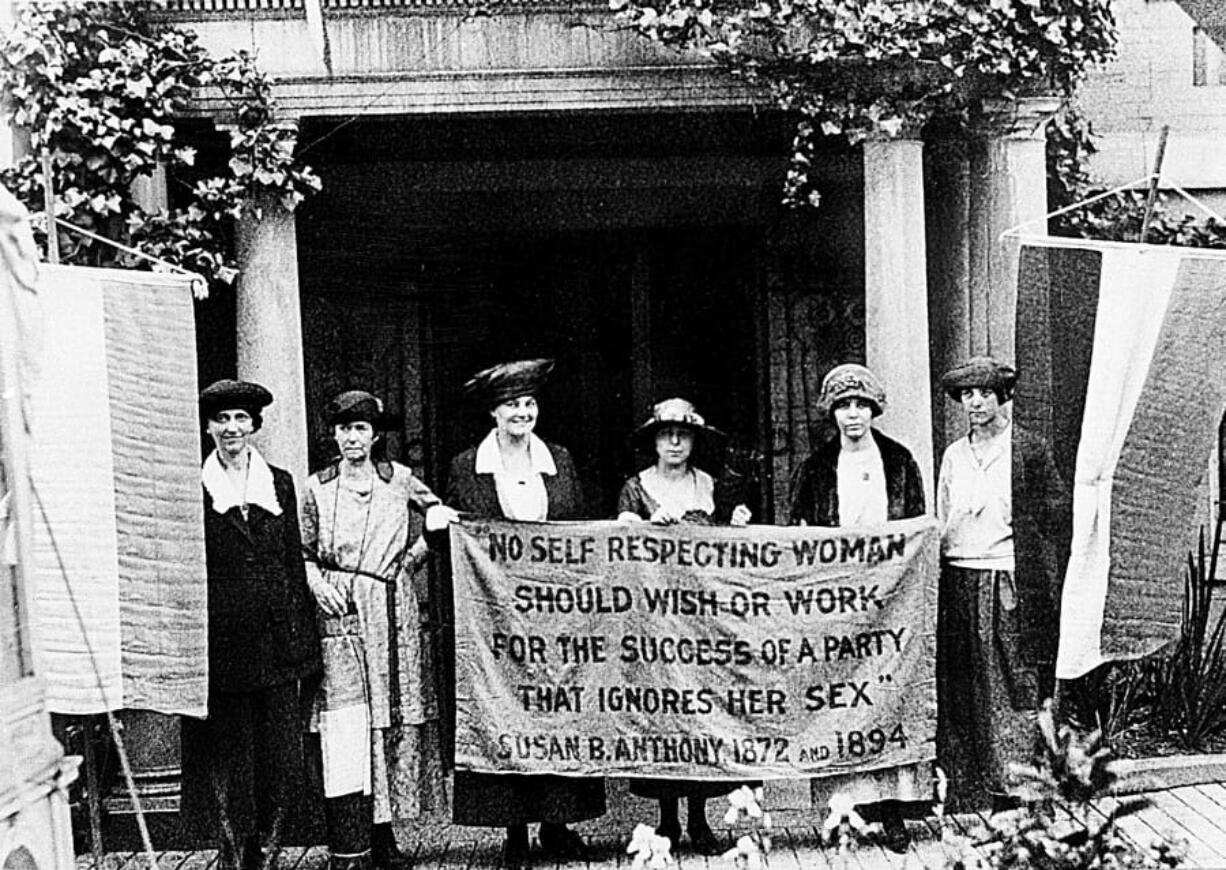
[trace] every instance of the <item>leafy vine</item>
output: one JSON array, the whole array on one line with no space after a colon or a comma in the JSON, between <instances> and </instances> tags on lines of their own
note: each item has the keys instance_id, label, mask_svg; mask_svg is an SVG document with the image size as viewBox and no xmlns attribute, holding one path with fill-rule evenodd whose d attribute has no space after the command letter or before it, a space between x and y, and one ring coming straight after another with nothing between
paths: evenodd
<instances>
[{"instance_id":1,"label":"leafy vine","mask_svg":"<svg viewBox=\"0 0 1226 870\"><path fill-rule=\"evenodd\" d=\"M0 173L0 181L36 213L44 208L44 159L50 162L56 217L203 276L212 284L230 284L238 273L228 245L232 222L271 196L290 211L321 186L317 175L294 156L295 133L277 122L273 83L247 52L213 59L189 31L160 25L149 17L149 3L43 1L20 6L16 22L0 47L11 122L28 133L31 152ZM165 168L169 174L195 163L195 150L183 144L174 122L189 110L194 92L220 89L232 112L229 140L231 156L224 172L176 189L174 208L148 215L137 204L132 184ZM104 244L60 229L57 238L64 262L145 268L146 262ZM46 242L45 225L39 241Z\"/></svg>"},{"instance_id":2,"label":"leafy vine","mask_svg":"<svg viewBox=\"0 0 1226 870\"><path fill-rule=\"evenodd\" d=\"M820 137L841 137L853 145L870 136L893 137L908 129L917 129L938 113L960 117L973 98L986 95L1019 95L1035 91L1070 95L1088 67L1113 57L1117 35L1108 0L706 0L610 0L610 6L624 24L656 43L678 49L696 51L749 82L767 87L778 106L799 116L784 201L816 205L820 196L809 182L809 169Z\"/></svg>"}]
</instances>

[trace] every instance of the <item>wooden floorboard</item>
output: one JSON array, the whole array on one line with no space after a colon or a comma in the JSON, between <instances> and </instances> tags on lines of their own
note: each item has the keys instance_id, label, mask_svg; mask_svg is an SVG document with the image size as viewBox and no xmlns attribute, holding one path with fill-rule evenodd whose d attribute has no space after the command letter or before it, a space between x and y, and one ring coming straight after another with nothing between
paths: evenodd
<instances>
[{"instance_id":1,"label":"wooden floorboard","mask_svg":"<svg viewBox=\"0 0 1226 870\"><path fill-rule=\"evenodd\" d=\"M798 812L782 815L787 821L773 830L769 870L938 870L959 857L967 846L982 845L992 836L989 815L969 813L907 821L913 841L905 854L896 854L877 842L864 843L844 853L824 846L815 815ZM1211 783L1140 795L1151 803L1146 809L1118 820L1118 830L1139 848L1149 848L1159 836L1186 842L1187 854L1183 867L1226 870L1226 786ZM401 829L400 843L415 870L502 870L502 834L500 830L452 827L435 821ZM592 854L586 864L548 861L535 844L528 865L533 870L628 870L633 860L624 850L630 833L619 831L620 821L611 824L583 826ZM1120 804L1133 798L1108 797L1086 806L1059 804L1055 810L1060 825L1071 831L1085 827L1097 829ZM157 855L158 870L217 870L215 850L162 852ZM328 870L325 847L284 849L276 870ZM149 870L140 853L120 852L106 855L104 867L94 868L90 853L77 858L77 870ZM707 857L690 853L683 841L674 870L723 870L732 864L721 856ZM716 832L730 849L743 831L716 828Z\"/></svg>"},{"instance_id":2,"label":"wooden floorboard","mask_svg":"<svg viewBox=\"0 0 1226 870\"><path fill-rule=\"evenodd\" d=\"M1193 810L1167 790L1150 794L1151 806L1141 811L1141 815L1151 814L1158 822L1158 826L1172 832L1170 836L1187 841L1188 849L1185 866L1191 867L1220 868L1226 866L1226 855L1218 854L1210 840L1211 836L1207 831L1208 826L1200 814Z\"/></svg>"},{"instance_id":3,"label":"wooden floorboard","mask_svg":"<svg viewBox=\"0 0 1226 870\"><path fill-rule=\"evenodd\" d=\"M1191 814L1188 821L1196 829L1197 834L1221 859L1222 866L1226 867L1226 832L1223 828L1223 824L1226 820L1226 811L1196 786L1186 786L1170 790L1169 794L1187 807Z\"/></svg>"}]
</instances>

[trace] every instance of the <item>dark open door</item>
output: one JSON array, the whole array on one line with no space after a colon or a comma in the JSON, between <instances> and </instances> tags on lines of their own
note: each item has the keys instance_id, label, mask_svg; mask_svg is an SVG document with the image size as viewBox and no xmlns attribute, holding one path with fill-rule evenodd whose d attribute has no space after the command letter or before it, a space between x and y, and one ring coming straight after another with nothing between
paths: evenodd
<instances>
[{"instance_id":1,"label":"dark open door","mask_svg":"<svg viewBox=\"0 0 1226 870\"><path fill-rule=\"evenodd\" d=\"M486 414L462 400L459 387L473 371L500 360L532 356L556 357L558 366L542 401L537 432L570 448L585 478L594 516L612 516L620 483L650 458L632 455L629 438L653 402L678 394L694 401L710 422L732 435L734 447L743 452L763 442L760 422L759 353L756 331L755 231L749 228L711 228L565 233L466 243L464 257L432 279L428 268L419 289L424 315L423 354L428 374L428 407L438 453L430 464L442 471L451 455L479 440L490 427Z\"/></svg>"}]
</instances>

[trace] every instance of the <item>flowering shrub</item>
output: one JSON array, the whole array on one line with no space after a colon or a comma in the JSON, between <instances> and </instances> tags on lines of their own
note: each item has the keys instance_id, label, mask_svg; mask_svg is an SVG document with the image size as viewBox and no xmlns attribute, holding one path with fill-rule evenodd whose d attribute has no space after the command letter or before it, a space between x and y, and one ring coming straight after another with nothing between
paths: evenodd
<instances>
[{"instance_id":1,"label":"flowering shrub","mask_svg":"<svg viewBox=\"0 0 1226 870\"><path fill-rule=\"evenodd\" d=\"M723 857L731 861L740 870L761 870L767 865L771 844L772 819L769 813L763 809L763 787L752 788L743 785L728 796L729 807L723 818L724 824L735 829L739 826L748 826L747 830L738 836L732 849L726 852Z\"/></svg>"},{"instance_id":2,"label":"flowering shrub","mask_svg":"<svg viewBox=\"0 0 1226 870\"><path fill-rule=\"evenodd\" d=\"M668 837L657 834L652 826L640 824L634 829L630 843L627 848L627 853L633 856L632 863L632 870L662 870L676 863L671 853L671 844Z\"/></svg>"},{"instance_id":3,"label":"flowering shrub","mask_svg":"<svg viewBox=\"0 0 1226 870\"><path fill-rule=\"evenodd\" d=\"M1110 764L1110 752L1101 746L1098 732L1083 736L1068 726L1056 727L1049 700L1038 719L1042 747L1035 765L1010 765L1017 784L1011 792L1020 802L1019 808L994 814L989 821L990 835L970 848L966 842L948 865L956 870L1024 870L1084 870L1088 868L1118 868L1124 870L1158 870L1177 866L1183 858L1181 846L1159 839L1140 848L1121 834L1116 824L1122 818L1144 807L1148 801L1139 799L1121 803L1097 825L1085 804L1106 793L1116 778ZM1083 808L1079 815L1086 827L1070 825L1056 810L1063 802Z\"/></svg>"}]
</instances>

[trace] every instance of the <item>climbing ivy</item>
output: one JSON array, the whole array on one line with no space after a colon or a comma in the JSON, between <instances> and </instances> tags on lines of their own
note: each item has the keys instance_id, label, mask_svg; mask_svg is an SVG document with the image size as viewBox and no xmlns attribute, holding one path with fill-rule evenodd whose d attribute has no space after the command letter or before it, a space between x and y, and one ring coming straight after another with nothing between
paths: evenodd
<instances>
[{"instance_id":1,"label":"climbing ivy","mask_svg":"<svg viewBox=\"0 0 1226 870\"><path fill-rule=\"evenodd\" d=\"M151 19L149 2L42 2L19 5L17 20L0 45L0 52L11 123L29 133L30 153L0 173L0 181L36 213L44 209L44 159L49 157L57 217L203 275L211 283L232 283L237 273L228 242L233 221L271 196L291 210L321 186L318 177L294 156L294 133L278 123L272 83L248 53L212 58L192 33ZM132 184L165 166L171 178L195 162L195 150L184 144L175 123L190 110L194 94L219 91L228 106L230 159L223 173L178 185L171 210L149 216L137 206ZM146 268L147 262L61 228L57 236L64 262Z\"/></svg>"},{"instance_id":2,"label":"climbing ivy","mask_svg":"<svg viewBox=\"0 0 1226 870\"><path fill-rule=\"evenodd\" d=\"M609 0L621 22L656 43L705 55L736 76L767 88L779 106L799 116L784 200L816 205L819 197L809 181L809 168L820 137L840 137L853 145L872 135L892 137L907 129L916 129L938 113L960 118L975 97L1047 92L1070 95L1089 65L1110 59L1116 46L1115 23L1106 0L759 0Z\"/></svg>"}]
</instances>

